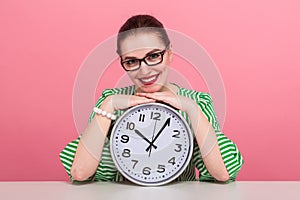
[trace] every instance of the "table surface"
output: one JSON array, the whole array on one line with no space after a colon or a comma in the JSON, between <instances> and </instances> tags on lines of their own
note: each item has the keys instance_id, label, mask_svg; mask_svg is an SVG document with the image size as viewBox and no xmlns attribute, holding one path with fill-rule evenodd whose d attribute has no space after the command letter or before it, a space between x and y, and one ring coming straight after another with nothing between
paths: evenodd
<instances>
[{"instance_id":1,"label":"table surface","mask_svg":"<svg viewBox=\"0 0 300 200\"><path fill-rule=\"evenodd\" d=\"M222 200L249 199L253 200L260 199L282 199L280 200L300 199L300 181L238 181L227 184L223 184L202 182L181 182L155 187L144 187L131 184L104 182L94 182L86 184L76 185L66 182L0 182L0 193L1 199L27 199L25 200L34 199L52 199L56 200L65 199L75 200L78 199L82 200L103 199L107 199L112 200L116 199L129 200L145 200L149 199L154 200L182 199L186 200L191 199L207 199L211 200L215 199Z\"/></svg>"}]
</instances>

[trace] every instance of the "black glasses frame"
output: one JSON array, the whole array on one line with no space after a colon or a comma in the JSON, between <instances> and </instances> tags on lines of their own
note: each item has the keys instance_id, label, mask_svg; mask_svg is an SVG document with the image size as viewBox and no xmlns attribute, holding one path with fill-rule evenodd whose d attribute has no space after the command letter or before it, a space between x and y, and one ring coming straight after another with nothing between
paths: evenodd
<instances>
[{"instance_id":1,"label":"black glasses frame","mask_svg":"<svg viewBox=\"0 0 300 200\"><path fill-rule=\"evenodd\" d=\"M154 52L151 54L144 57L140 59L136 58L131 60L138 60L139 62L139 67L133 70L129 70L124 67L124 63L128 61L128 60L123 61L122 57L120 62L122 66L125 71L134 71L140 69L142 61L148 66L154 66L159 64L163 62L163 58L165 53L167 49L166 47L165 49L160 52ZM161 56L161 61L157 63L153 64L148 64L146 60L145 60L147 57L152 55L153 54L160 54Z\"/></svg>"}]
</instances>

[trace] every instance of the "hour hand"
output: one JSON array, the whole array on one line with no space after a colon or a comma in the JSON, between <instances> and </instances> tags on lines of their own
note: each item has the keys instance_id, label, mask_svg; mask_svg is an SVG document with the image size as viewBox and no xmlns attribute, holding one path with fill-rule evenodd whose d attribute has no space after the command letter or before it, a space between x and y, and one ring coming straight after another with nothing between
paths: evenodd
<instances>
[{"instance_id":1,"label":"hour hand","mask_svg":"<svg viewBox=\"0 0 300 200\"><path fill-rule=\"evenodd\" d=\"M136 129L134 130L136 134L137 134L141 137L146 141L148 142L150 147L152 146L152 147L156 149L158 147L155 145L144 136L141 132Z\"/></svg>"}]
</instances>

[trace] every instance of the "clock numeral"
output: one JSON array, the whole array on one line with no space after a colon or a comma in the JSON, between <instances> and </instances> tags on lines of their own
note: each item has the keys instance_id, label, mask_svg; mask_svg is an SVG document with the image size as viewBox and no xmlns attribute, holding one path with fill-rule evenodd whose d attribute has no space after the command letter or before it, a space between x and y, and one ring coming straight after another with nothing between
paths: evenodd
<instances>
[{"instance_id":1,"label":"clock numeral","mask_svg":"<svg viewBox=\"0 0 300 200\"><path fill-rule=\"evenodd\" d=\"M130 153L130 149L123 149L123 151L122 156L126 158L129 158L131 156Z\"/></svg>"},{"instance_id":2,"label":"clock numeral","mask_svg":"<svg viewBox=\"0 0 300 200\"><path fill-rule=\"evenodd\" d=\"M130 160L134 163L132 168L133 170L138 162L138 160Z\"/></svg>"},{"instance_id":3,"label":"clock numeral","mask_svg":"<svg viewBox=\"0 0 300 200\"><path fill-rule=\"evenodd\" d=\"M161 113L157 112L151 112L150 120L151 119L158 120L162 120L160 119L161 117Z\"/></svg>"},{"instance_id":4,"label":"clock numeral","mask_svg":"<svg viewBox=\"0 0 300 200\"><path fill-rule=\"evenodd\" d=\"M126 129L133 130L134 130L135 126L136 125L132 122L127 122L127 124Z\"/></svg>"},{"instance_id":5,"label":"clock numeral","mask_svg":"<svg viewBox=\"0 0 300 200\"><path fill-rule=\"evenodd\" d=\"M165 165L160 165L159 163L158 167L157 172L161 173L165 172Z\"/></svg>"},{"instance_id":6,"label":"clock numeral","mask_svg":"<svg viewBox=\"0 0 300 200\"><path fill-rule=\"evenodd\" d=\"M151 173L151 168L149 167L144 167L142 173L145 175L150 175Z\"/></svg>"},{"instance_id":7,"label":"clock numeral","mask_svg":"<svg viewBox=\"0 0 300 200\"><path fill-rule=\"evenodd\" d=\"M173 164L171 165L175 165L176 161L175 163L175 157L171 157L173 158L169 159L168 163Z\"/></svg>"},{"instance_id":8,"label":"clock numeral","mask_svg":"<svg viewBox=\"0 0 300 200\"><path fill-rule=\"evenodd\" d=\"M144 122L145 118L145 114L140 114L139 119L140 122Z\"/></svg>"},{"instance_id":9,"label":"clock numeral","mask_svg":"<svg viewBox=\"0 0 300 200\"><path fill-rule=\"evenodd\" d=\"M182 148L181 149L182 145L183 144L174 144L179 148L175 148L174 151L179 152L181 152Z\"/></svg>"},{"instance_id":10,"label":"clock numeral","mask_svg":"<svg viewBox=\"0 0 300 200\"><path fill-rule=\"evenodd\" d=\"M180 131L176 129L177 130L173 130L173 131L175 134L171 136L175 138L180 138L179 134L180 136Z\"/></svg>"},{"instance_id":11,"label":"clock numeral","mask_svg":"<svg viewBox=\"0 0 300 200\"><path fill-rule=\"evenodd\" d=\"M121 138L121 142L124 143L128 143L129 140L129 136L127 135L122 135Z\"/></svg>"}]
</instances>

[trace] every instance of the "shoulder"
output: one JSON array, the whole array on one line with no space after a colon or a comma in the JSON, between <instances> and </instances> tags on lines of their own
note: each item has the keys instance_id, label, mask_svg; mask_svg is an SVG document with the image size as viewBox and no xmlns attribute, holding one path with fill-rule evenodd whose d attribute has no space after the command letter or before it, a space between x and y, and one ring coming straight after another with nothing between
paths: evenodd
<instances>
[{"instance_id":1,"label":"shoulder","mask_svg":"<svg viewBox=\"0 0 300 200\"><path fill-rule=\"evenodd\" d=\"M119 88L111 88L103 90L102 95L103 96L105 97L116 94L134 94L135 89L134 85L132 85L128 86Z\"/></svg>"},{"instance_id":2,"label":"shoulder","mask_svg":"<svg viewBox=\"0 0 300 200\"><path fill-rule=\"evenodd\" d=\"M212 98L210 94L206 92L203 92L194 90L181 87L180 88L180 92L181 90L180 94L184 96L188 97L194 100L198 103L203 103L207 104L212 103Z\"/></svg>"}]
</instances>

